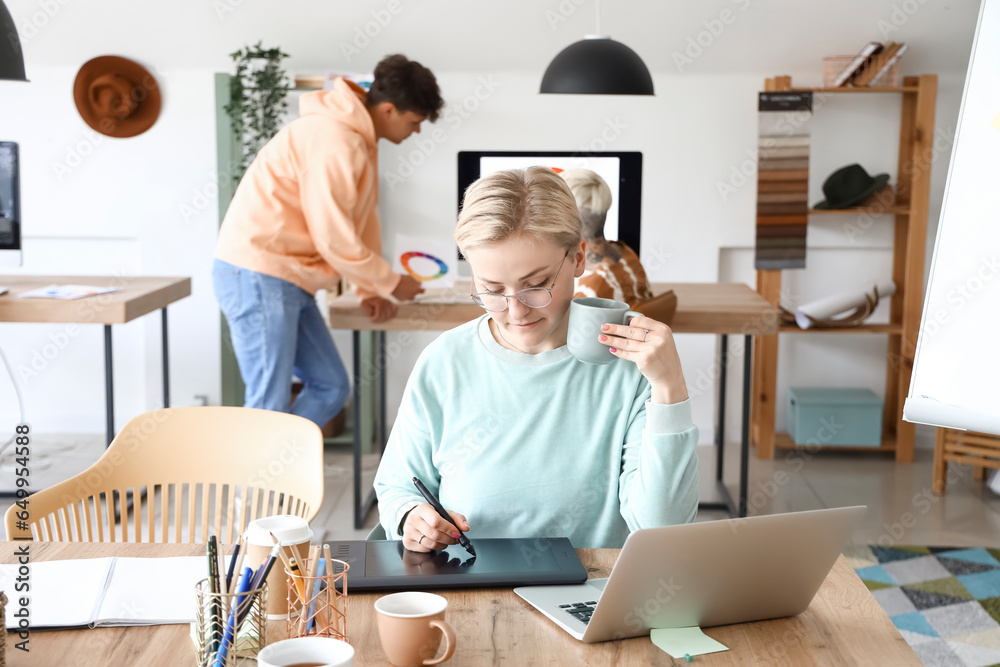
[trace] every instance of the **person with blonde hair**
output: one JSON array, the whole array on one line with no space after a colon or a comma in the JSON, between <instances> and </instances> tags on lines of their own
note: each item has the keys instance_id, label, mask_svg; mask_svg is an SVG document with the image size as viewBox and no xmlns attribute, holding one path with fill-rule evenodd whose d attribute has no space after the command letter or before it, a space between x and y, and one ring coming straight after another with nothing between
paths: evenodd
<instances>
[{"instance_id":1,"label":"person with blonde hair","mask_svg":"<svg viewBox=\"0 0 1000 667\"><path fill-rule=\"evenodd\" d=\"M576 297L599 297L627 302L631 308L653 296L644 270L636 253L626 244L616 241L609 241L603 236L607 213L612 204L612 193L604 179L593 171L585 169L570 169L560 174L572 191L581 216L584 238L586 242L586 269L576 282Z\"/></svg>"},{"instance_id":2,"label":"person with blonde hair","mask_svg":"<svg viewBox=\"0 0 1000 667\"><path fill-rule=\"evenodd\" d=\"M624 325L606 325L598 339L607 346L611 363L596 366L577 361L567 349L568 313L574 290L573 280L585 271L585 253L579 212L567 184L549 168L535 167L491 173L468 187L454 236L473 272L471 299L485 310L484 316L442 334L423 351L410 377L375 480L381 523L389 539L401 539L404 548L422 553L442 549L457 542L456 528L476 537L568 537L575 547L620 547L631 530L693 521L697 510L698 490L696 447L698 439L680 361L669 326L642 316ZM439 517L414 488L413 477L419 478L450 512L451 523Z\"/></svg>"}]
</instances>

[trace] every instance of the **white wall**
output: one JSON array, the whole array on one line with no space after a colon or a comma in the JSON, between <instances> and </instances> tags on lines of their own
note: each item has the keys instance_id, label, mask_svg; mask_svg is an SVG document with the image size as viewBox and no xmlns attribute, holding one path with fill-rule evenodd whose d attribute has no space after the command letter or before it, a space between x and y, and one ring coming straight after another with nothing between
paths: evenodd
<instances>
[{"instance_id":1,"label":"white wall","mask_svg":"<svg viewBox=\"0 0 1000 667\"><path fill-rule=\"evenodd\" d=\"M113 139L92 131L77 114L72 97L75 67L31 67L29 84L0 83L0 135L20 143L24 263L19 273L77 275L166 275L191 277L193 296L170 307L171 385L174 404L185 404L197 393L219 397L218 312L211 296L210 265L217 223L216 199L195 202L195 193L215 182L214 84L209 70L156 69L155 74L165 94L162 113L153 129L133 139ZM40 432L102 432L104 428L103 331L100 325L0 324L0 341L22 385L29 422ZM120 425L135 414L161 405L160 316L154 314L113 329L116 422ZM9 382L0 381L0 401L9 424L16 414ZM183 219L179 211L183 203L200 212Z\"/></svg>"},{"instance_id":2,"label":"white wall","mask_svg":"<svg viewBox=\"0 0 1000 667\"><path fill-rule=\"evenodd\" d=\"M855 51L869 39L889 38L911 42L904 73L937 72L941 78L936 122L945 148L932 170L931 227L936 220L976 15L975 8L927 1L906 13L890 0L843 5L721 1L695 4L626 2L606 7L602 28L638 51L653 69L658 96L644 99L536 95L543 67L559 49L594 29L590 0L551 2L393 4L376 0L351 3L292 2L281 5L233 0L138 5L117 0L80 5L70 0L13 0L7 3L24 38L30 84L0 82L0 138L21 142L26 273L110 273L193 276L193 296L170 308L173 403L187 404L196 393L220 399L217 313L209 275L217 221L213 72L229 70L228 52L259 39L292 53L290 72L317 73L327 69L369 70L385 52L402 51L435 69L449 108L446 117L400 147L382 144L382 211L386 240L399 231L448 237L456 215L456 151L474 149L641 150L645 160L642 257L654 281L753 281L754 179L724 200L718 190L757 143L756 93L767 76L786 73L805 85L819 83L821 55ZM108 52L142 61L159 79L164 99L162 115L149 133L118 141L91 133L72 106L72 82L80 63ZM810 199L817 202L823 177L841 164L858 161L874 172L896 170L899 96L834 97L814 119ZM29 417L38 431L99 432L104 429L100 327L81 330L25 387ZM792 303L887 275L890 234L876 226L851 243L837 217L811 225L809 269L785 274ZM882 392L881 340L852 342L825 336L790 341L785 336L780 386L827 382L829 369L849 357L857 372L841 379ZM117 423L159 403L159 321L155 316L116 329ZM0 324L0 341L15 367L28 364L60 326ZM690 383L712 368L716 341L704 336L682 336L678 341ZM391 365L389 397L392 409L425 336L418 336ZM696 401L695 416L705 443L713 439L714 390L709 387ZM693 39L707 44L691 63L676 64ZM12 392L0 380L0 408L13 419ZM371 22L394 7L400 11L376 30ZM355 53L359 29L375 35Z\"/></svg>"}]
</instances>

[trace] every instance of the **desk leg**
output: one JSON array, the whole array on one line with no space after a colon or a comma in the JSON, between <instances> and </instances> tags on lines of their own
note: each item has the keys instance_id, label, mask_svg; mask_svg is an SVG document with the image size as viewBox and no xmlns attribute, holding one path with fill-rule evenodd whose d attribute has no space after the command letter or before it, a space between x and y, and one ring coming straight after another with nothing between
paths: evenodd
<instances>
[{"instance_id":1,"label":"desk leg","mask_svg":"<svg viewBox=\"0 0 1000 667\"><path fill-rule=\"evenodd\" d=\"M720 364L716 445L717 456L716 475L716 489L722 500L718 502L699 502L699 509L714 510L725 510L731 516L745 517L747 513L748 463L749 441L749 408L751 384L752 356L752 336L745 336L741 447L740 456L739 493L737 502L733 499L725 485L723 479L725 447L725 420L728 358L728 336L722 333L719 357Z\"/></svg>"},{"instance_id":2,"label":"desk leg","mask_svg":"<svg viewBox=\"0 0 1000 667\"><path fill-rule=\"evenodd\" d=\"M112 332L111 325L104 325L104 346L105 368L106 410L106 434L107 444L110 445L115 435L114 418L113 379L112 350Z\"/></svg>"},{"instance_id":3,"label":"desk leg","mask_svg":"<svg viewBox=\"0 0 1000 667\"><path fill-rule=\"evenodd\" d=\"M168 330L167 307L161 308L161 333L163 376L163 408L170 408L169 373L168 346Z\"/></svg>"},{"instance_id":4,"label":"desk leg","mask_svg":"<svg viewBox=\"0 0 1000 667\"><path fill-rule=\"evenodd\" d=\"M699 502L698 508L706 510L725 510L731 517L736 514L737 509L723 481L725 446L725 424L728 354L728 338L727 334L721 334L720 339L718 393L717 401L718 405L716 435L716 488L721 500L716 502Z\"/></svg>"},{"instance_id":5,"label":"desk leg","mask_svg":"<svg viewBox=\"0 0 1000 667\"><path fill-rule=\"evenodd\" d=\"M386 350L386 331L378 331L378 366L379 416L377 440L379 449L380 456L384 452L385 444L387 440L386 417L386 389L387 381L386 376L387 366L385 350Z\"/></svg>"},{"instance_id":6,"label":"desk leg","mask_svg":"<svg viewBox=\"0 0 1000 667\"><path fill-rule=\"evenodd\" d=\"M361 360L361 332L355 329L352 333L353 353L353 499L355 529L360 529L363 524L363 519L360 515L361 511L361 468L362 446L362 421Z\"/></svg>"},{"instance_id":7,"label":"desk leg","mask_svg":"<svg viewBox=\"0 0 1000 667\"><path fill-rule=\"evenodd\" d=\"M726 387L728 360L728 338L727 334L721 334L721 346L719 358L720 363L719 384L719 394L718 398L719 404L716 435L717 453L716 480L720 485L723 479L724 461L725 426L726 400Z\"/></svg>"},{"instance_id":8,"label":"desk leg","mask_svg":"<svg viewBox=\"0 0 1000 667\"><path fill-rule=\"evenodd\" d=\"M748 470L750 418L752 359L753 338L750 334L745 336L744 357L742 421L741 448L740 477L739 518L747 516Z\"/></svg>"},{"instance_id":9,"label":"desk leg","mask_svg":"<svg viewBox=\"0 0 1000 667\"><path fill-rule=\"evenodd\" d=\"M355 388L354 395L354 517L355 529L362 529L366 518L377 502L377 496L372 488L362 501L361 463L364 451L377 438L379 454L384 450L385 436L385 333L381 331L365 332L363 344L361 331L354 331L353 336L355 350L354 359ZM370 376L376 386L365 386L362 377L362 357L372 365ZM373 409L378 402L376 414Z\"/></svg>"}]
</instances>

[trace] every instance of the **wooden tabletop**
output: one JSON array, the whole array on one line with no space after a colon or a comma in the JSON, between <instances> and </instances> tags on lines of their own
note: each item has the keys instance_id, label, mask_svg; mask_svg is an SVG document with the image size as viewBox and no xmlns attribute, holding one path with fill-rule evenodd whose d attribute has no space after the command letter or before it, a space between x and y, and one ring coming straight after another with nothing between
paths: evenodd
<instances>
[{"instance_id":1,"label":"wooden tabletop","mask_svg":"<svg viewBox=\"0 0 1000 667\"><path fill-rule=\"evenodd\" d=\"M674 333L697 333L765 335L777 333L779 321L777 310L746 284L739 283L652 283L651 288L655 296L672 289L679 299L671 328ZM470 283L460 281L452 288L430 290L417 301L400 303L397 317L380 324L373 324L360 306L357 297L352 291L328 301L331 329L401 331L444 331L481 316L485 311L470 300Z\"/></svg>"},{"instance_id":2,"label":"wooden tabletop","mask_svg":"<svg viewBox=\"0 0 1000 667\"><path fill-rule=\"evenodd\" d=\"M711 665L810 665L838 667L845 665L921 665L919 660L844 558L840 557L807 610L796 617L706 629L706 633L729 647L730 651L694 658L698 664ZM636 666L686 664L684 660L673 660L650 642L649 636L597 644L582 644L567 634L508 589L479 589L441 592L450 601L446 617L458 636L458 650L447 664L461 666L506 665ZM194 649L187 624L163 626L36 632L30 634L30 655L15 649L16 634L7 635L7 664L12 666L71 665L78 667L117 665L142 665L146 667L194 667ZM112 555L145 557L204 555L204 545L75 543L30 543L31 560L104 557ZM356 652L355 666L387 665L375 625L373 602L380 594L351 593L348 583L348 637ZM620 551L615 549L581 550L577 550L591 577L607 577ZM284 638L284 620L268 624L268 642ZM14 563L14 550L25 543L3 542L2 563Z\"/></svg>"},{"instance_id":3,"label":"wooden tabletop","mask_svg":"<svg viewBox=\"0 0 1000 667\"><path fill-rule=\"evenodd\" d=\"M7 287L8 291L0 296L0 322L100 324L122 324L169 305L191 294L191 279L187 277L108 276L0 275L0 286ZM71 300L45 299L18 299L17 294L54 284L58 285L73 284L104 287L117 287L121 291Z\"/></svg>"}]
</instances>

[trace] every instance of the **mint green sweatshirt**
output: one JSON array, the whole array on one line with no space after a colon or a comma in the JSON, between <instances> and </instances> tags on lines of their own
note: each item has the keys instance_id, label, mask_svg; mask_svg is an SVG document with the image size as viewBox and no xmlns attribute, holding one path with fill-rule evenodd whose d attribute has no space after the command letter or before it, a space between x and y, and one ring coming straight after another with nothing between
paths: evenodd
<instances>
[{"instance_id":1,"label":"mint green sweatshirt","mask_svg":"<svg viewBox=\"0 0 1000 667\"><path fill-rule=\"evenodd\" d=\"M468 537L567 537L576 548L620 547L631 530L694 521L698 502L697 430L692 421L689 401L671 405L650 403L651 387L633 363L618 358L606 365L586 365L572 357L566 346L532 356L505 349L494 340L485 316L444 333L424 350L411 374L375 480L381 523L390 539L401 539L400 523L405 513L423 500L410 480L416 475L447 509L466 515L471 529Z\"/></svg>"}]
</instances>

